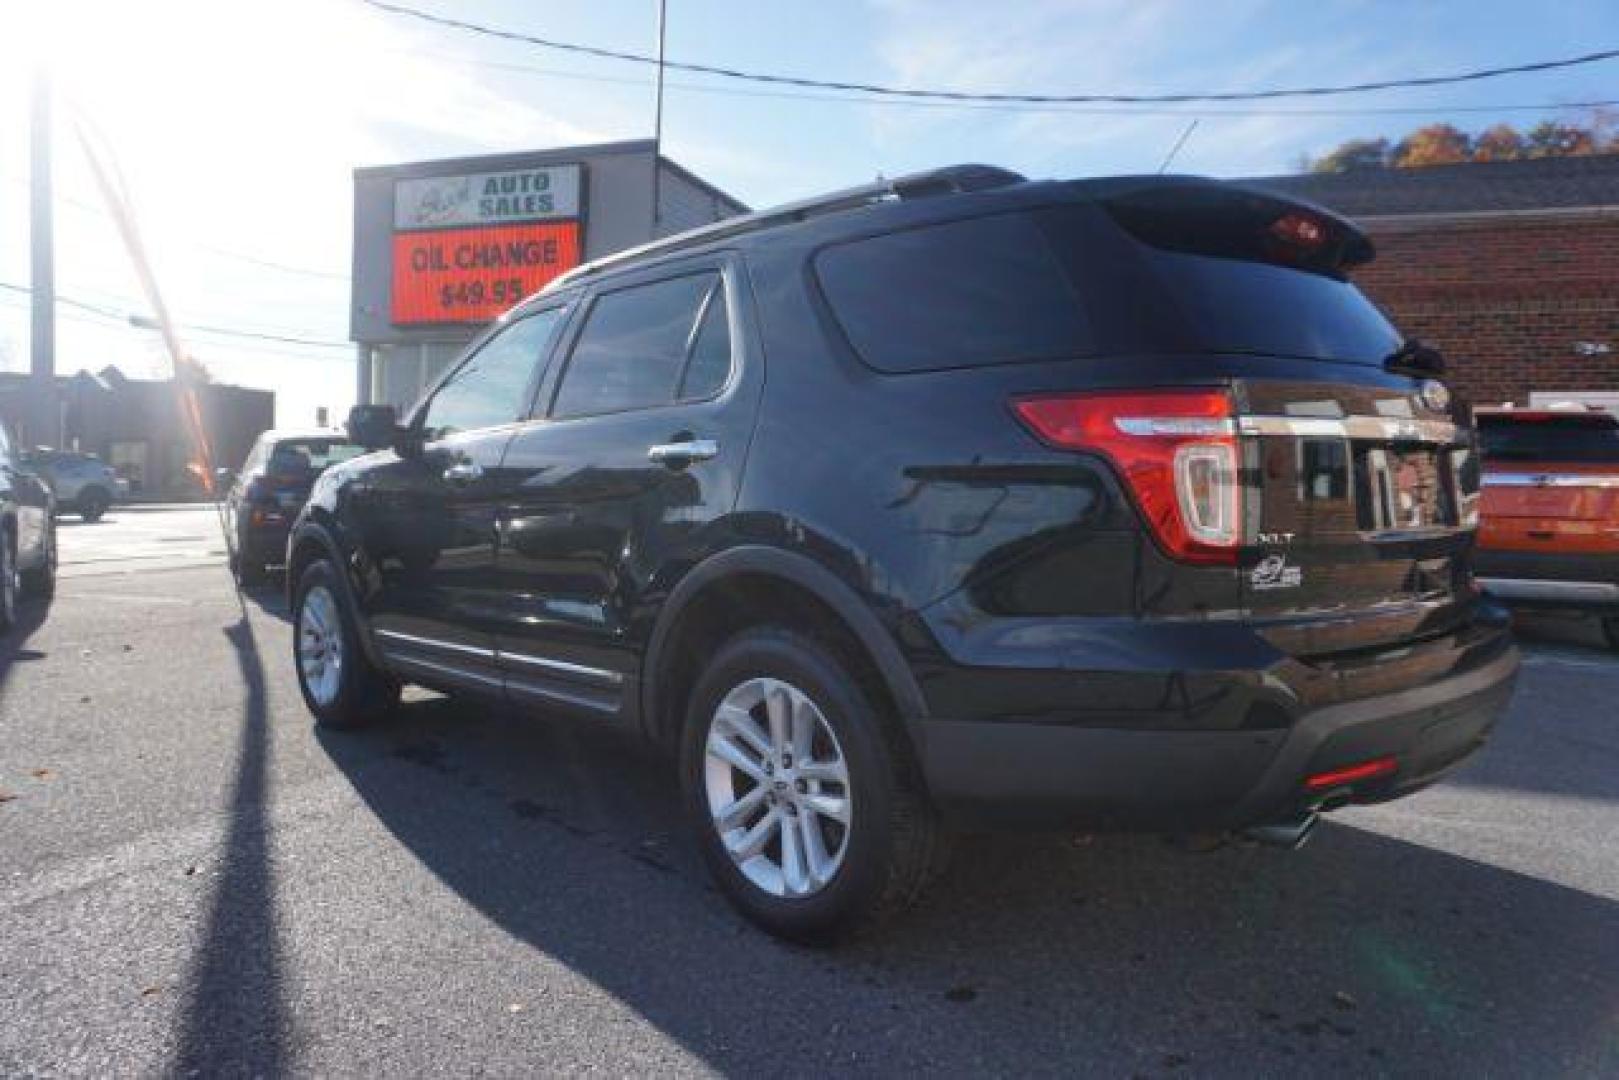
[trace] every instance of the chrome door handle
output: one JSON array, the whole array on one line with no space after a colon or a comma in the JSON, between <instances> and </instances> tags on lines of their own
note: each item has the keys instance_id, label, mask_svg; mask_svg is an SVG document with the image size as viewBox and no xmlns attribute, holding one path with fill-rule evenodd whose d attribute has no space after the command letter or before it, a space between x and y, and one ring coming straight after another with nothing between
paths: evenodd
<instances>
[{"instance_id":1,"label":"chrome door handle","mask_svg":"<svg viewBox=\"0 0 1619 1080\"><path fill-rule=\"evenodd\" d=\"M670 465L683 464L711 459L719 454L719 444L713 439L695 439L650 446L647 452L648 458L652 461Z\"/></svg>"},{"instance_id":2,"label":"chrome door handle","mask_svg":"<svg viewBox=\"0 0 1619 1080\"><path fill-rule=\"evenodd\" d=\"M484 471L481 465L474 462L461 461L456 463L445 469L442 475L445 480L454 483L469 483L482 477Z\"/></svg>"}]
</instances>

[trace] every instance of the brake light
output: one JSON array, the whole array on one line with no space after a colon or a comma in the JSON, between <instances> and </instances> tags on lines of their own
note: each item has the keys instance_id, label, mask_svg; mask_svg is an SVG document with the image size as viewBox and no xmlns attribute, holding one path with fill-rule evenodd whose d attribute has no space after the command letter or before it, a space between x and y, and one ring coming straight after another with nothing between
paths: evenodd
<instances>
[{"instance_id":1,"label":"brake light","mask_svg":"<svg viewBox=\"0 0 1619 1080\"><path fill-rule=\"evenodd\" d=\"M1321 247L1327 241L1327 229L1319 218L1293 210L1276 219L1269 227L1270 235L1288 246L1307 251L1312 251Z\"/></svg>"},{"instance_id":2,"label":"brake light","mask_svg":"<svg viewBox=\"0 0 1619 1080\"><path fill-rule=\"evenodd\" d=\"M1242 496L1238 437L1227 393L1215 390L1072 393L1014 400L1015 414L1043 441L1058 448L1096 452L1106 457L1119 472L1158 542L1172 558L1195 563L1234 564L1242 541Z\"/></svg>"}]
</instances>

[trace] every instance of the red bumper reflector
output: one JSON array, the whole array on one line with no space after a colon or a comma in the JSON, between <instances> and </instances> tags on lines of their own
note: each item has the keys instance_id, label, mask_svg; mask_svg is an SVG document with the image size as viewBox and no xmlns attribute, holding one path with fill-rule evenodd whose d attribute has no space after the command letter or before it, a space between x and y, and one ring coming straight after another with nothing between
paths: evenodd
<instances>
[{"instance_id":1,"label":"red bumper reflector","mask_svg":"<svg viewBox=\"0 0 1619 1080\"><path fill-rule=\"evenodd\" d=\"M1362 781L1391 774L1397 770L1398 764L1394 756L1384 756L1351 766L1309 776L1305 781L1305 786L1312 790L1324 790L1355 782Z\"/></svg>"}]
</instances>

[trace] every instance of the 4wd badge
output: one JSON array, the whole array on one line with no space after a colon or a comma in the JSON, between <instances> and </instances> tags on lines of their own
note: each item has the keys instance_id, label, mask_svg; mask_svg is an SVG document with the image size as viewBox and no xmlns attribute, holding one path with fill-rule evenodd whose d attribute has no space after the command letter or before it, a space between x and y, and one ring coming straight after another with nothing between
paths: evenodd
<instances>
[{"instance_id":1,"label":"4wd badge","mask_svg":"<svg viewBox=\"0 0 1619 1080\"><path fill-rule=\"evenodd\" d=\"M1273 554L1263 557L1250 573L1251 586L1256 590L1264 590L1299 587L1302 583L1302 572L1300 568L1288 565L1285 555Z\"/></svg>"}]
</instances>

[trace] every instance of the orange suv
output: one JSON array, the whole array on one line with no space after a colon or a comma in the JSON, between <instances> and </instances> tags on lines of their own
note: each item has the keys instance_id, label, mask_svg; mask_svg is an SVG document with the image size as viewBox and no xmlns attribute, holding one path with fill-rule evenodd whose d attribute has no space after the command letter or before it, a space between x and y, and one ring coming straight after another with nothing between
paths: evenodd
<instances>
[{"instance_id":1,"label":"orange suv","mask_svg":"<svg viewBox=\"0 0 1619 1080\"><path fill-rule=\"evenodd\" d=\"M1495 597L1516 607L1585 610L1599 617L1609 645L1619 649L1619 416L1598 409L1478 409L1477 418L1483 461L1481 522L1475 566L1481 585Z\"/></svg>"}]
</instances>

